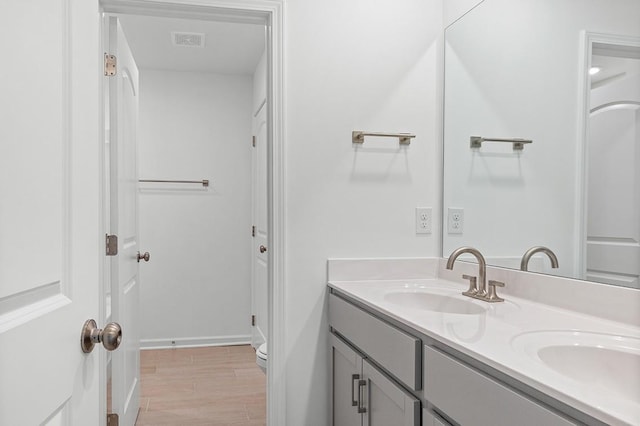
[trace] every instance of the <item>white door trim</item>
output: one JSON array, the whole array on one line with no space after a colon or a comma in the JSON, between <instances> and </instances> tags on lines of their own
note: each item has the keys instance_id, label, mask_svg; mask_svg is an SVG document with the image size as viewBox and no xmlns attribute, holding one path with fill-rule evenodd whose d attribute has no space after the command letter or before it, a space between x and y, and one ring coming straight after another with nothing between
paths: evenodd
<instances>
[{"instance_id":1,"label":"white door trim","mask_svg":"<svg viewBox=\"0 0 640 426\"><path fill-rule=\"evenodd\" d=\"M267 119L269 124L268 141L268 208L269 238L268 317L269 353L267 371L267 424L274 426L286 424L285 326L285 214L286 210L285 187L286 172L285 167L284 115L283 40L284 9L282 0L101 0L102 12L114 13L135 14L205 20L221 20L235 22L264 23L267 27L267 82L268 114Z\"/></svg>"},{"instance_id":2,"label":"white door trim","mask_svg":"<svg viewBox=\"0 0 640 426\"><path fill-rule=\"evenodd\" d=\"M577 217L575 233L577 237L575 243L574 271L579 279L586 279L587 227L587 213L588 199L587 195L588 161L588 131L590 112L590 98L591 88L589 74L594 44L598 43L623 46L640 47L637 37L600 33L583 31L581 35L581 47L579 75L577 135L575 217Z\"/></svg>"}]
</instances>

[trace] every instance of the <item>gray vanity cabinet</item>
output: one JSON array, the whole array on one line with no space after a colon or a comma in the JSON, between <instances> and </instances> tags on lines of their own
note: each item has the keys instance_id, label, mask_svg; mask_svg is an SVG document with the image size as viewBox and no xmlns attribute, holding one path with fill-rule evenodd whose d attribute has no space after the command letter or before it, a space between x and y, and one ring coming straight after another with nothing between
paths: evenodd
<instances>
[{"instance_id":1,"label":"gray vanity cabinet","mask_svg":"<svg viewBox=\"0 0 640 426\"><path fill-rule=\"evenodd\" d=\"M329 314L332 382L333 426L449 426L453 424L464 426L551 426L604 425L540 393L535 397L522 389L521 384L504 375L498 380L486 366L468 357L464 361L450 348L416 331L399 326L384 314L361 305L356 301L332 292L329 296Z\"/></svg>"},{"instance_id":2,"label":"gray vanity cabinet","mask_svg":"<svg viewBox=\"0 0 640 426\"><path fill-rule=\"evenodd\" d=\"M363 399L362 404L365 409L363 416L363 425L370 426L387 426L391 425L404 426L420 426L420 401L410 394L406 392L398 385L388 378L365 359L363 362L363 378L365 382L365 386L362 393Z\"/></svg>"},{"instance_id":3,"label":"gray vanity cabinet","mask_svg":"<svg viewBox=\"0 0 640 426\"><path fill-rule=\"evenodd\" d=\"M389 324L385 321L363 310L335 294L329 294L329 319L331 328L363 354L372 360L411 391L419 391L422 385L421 368L422 343L420 339Z\"/></svg>"},{"instance_id":4,"label":"gray vanity cabinet","mask_svg":"<svg viewBox=\"0 0 640 426\"><path fill-rule=\"evenodd\" d=\"M423 417L422 421L423 426L451 426L450 424L433 412L423 408Z\"/></svg>"},{"instance_id":5,"label":"gray vanity cabinet","mask_svg":"<svg viewBox=\"0 0 640 426\"><path fill-rule=\"evenodd\" d=\"M331 333L330 338L331 343L333 426L420 426L420 401L404 390L343 341L335 335Z\"/></svg>"},{"instance_id":6,"label":"gray vanity cabinet","mask_svg":"<svg viewBox=\"0 0 640 426\"><path fill-rule=\"evenodd\" d=\"M360 393L360 385L359 381L362 376L362 364L363 358L345 343L332 334L330 335L331 349L332 377L332 390L333 426L360 426L362 421L362 414L359 413L358 406Z\"/></svg>"},{"instance_id":7,"label":"gray vanity cabinet","mask_svg":"<svg viewBox=\"0 0 640 426\"><path fill-rule=\"evenodd\" d=\"M424 395L426 399L449 418L462 425L493 426L576 426L580 423L551 410L525 395L510 388L470 366L433 347L424 346Z\"/></svg>"}]
</instances>

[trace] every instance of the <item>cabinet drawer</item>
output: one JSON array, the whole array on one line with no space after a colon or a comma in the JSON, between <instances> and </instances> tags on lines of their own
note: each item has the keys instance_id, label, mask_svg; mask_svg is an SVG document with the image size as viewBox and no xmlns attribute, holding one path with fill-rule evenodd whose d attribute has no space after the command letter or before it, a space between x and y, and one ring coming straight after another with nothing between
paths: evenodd
<instances>
[{"instance_id":1,"label":"cabinet drawer","mask_svg":"<svg viewBox=\"0 0 640 426\"><path fill-rule=\"evenodd\" d=\"M329 322L331 327L403 383L413 390L421 390L421 340L414 337L392 326L333 294L329 295Z\"/></svg>"},{"instance_id":2,"label":"cabinet drawer","mask_svg":"<svg viewBox=\"0 0 640 426\"><path fill-rule=\"evenodd\" d=\"M480 372L429 346L424 347L424 397L441 411L456 422L462 425L487 426L540 426L565 426L578 424L548 409Z\"/></svg>"}]
</instances>

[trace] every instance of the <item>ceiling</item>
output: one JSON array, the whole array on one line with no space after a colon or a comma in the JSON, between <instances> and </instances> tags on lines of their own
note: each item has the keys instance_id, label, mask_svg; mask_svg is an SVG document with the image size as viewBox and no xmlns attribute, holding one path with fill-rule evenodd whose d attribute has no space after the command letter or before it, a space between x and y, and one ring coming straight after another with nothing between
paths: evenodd
<instances>
[{"instance_id":1,"label":"ceiling","mask_svg":"<svg viewBox=\"0 0 640 426\"><path fill-rule=\"evenodd\" d=\"M602 86L627 74L640 73L640 48L634 47L616 50L612 49L608 50L604 48L595 49L591 60L592 66L601 69L598 73L591 76L591 82L593 88Z\"/></svg>"},{"instance_id":2,"label":"ceiling","mask_svg":"<svg viewBox=\"0 0 640 426\"><path fill-rule=\"evenodd\" d=\"M207 72L225 74L253 74L265 48L265 27L261 25L225 22L206 21L131 15L123 15L119 18L139 69L156 69L180 71ZM182 46L174 46L172 32L200 33L204 35L204 47Z\"/></svg>"}]
</instances>

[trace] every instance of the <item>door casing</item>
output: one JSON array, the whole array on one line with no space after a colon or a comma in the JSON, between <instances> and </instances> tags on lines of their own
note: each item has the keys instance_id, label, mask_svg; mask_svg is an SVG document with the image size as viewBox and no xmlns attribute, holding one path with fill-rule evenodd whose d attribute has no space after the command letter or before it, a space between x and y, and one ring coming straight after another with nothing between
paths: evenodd
<instances>
[{"instance_id":1,"label":"door casing","mask_svg":"<svg viewBox=\"0 0 640 426\"><path fill-rule=\"evenodd\" d=\"M123 14L131 14L174 18L262 24L266 26L267 64L267 121L269 127L267 137L267 177L268 221L269 230L268 245L270 254L268 258L268 319L269 353L267 372L267 424L278 425L286 423L286 408L284 351L285 307L284 303L285 275L284 247L285 239L285 186L284 137L283 22L283 0L101 0L101 9L102 13ZM101 305L105 306L104 291L101 291ZM103 180L109 179L105 171Z\"/></svg>"}]
</instances>

